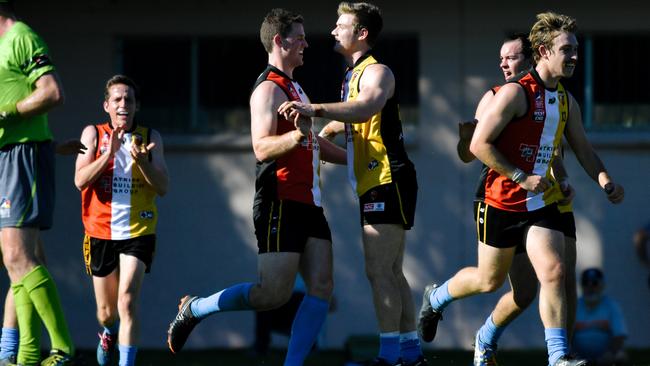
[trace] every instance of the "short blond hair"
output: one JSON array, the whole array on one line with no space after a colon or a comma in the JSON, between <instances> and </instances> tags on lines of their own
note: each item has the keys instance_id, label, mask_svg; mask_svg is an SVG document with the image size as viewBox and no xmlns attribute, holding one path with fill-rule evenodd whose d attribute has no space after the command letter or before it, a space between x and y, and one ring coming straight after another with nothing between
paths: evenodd
<instances>
[{"instance_id":1,"label":"short blond hair","mask_svg":"<svg viewBox=\"0 0 650 366\"><path fill-rule=\"evenodd\" d=\"M368 32L367 42L370 47L374 46L383 27L383 20L381 10L376 5L365 2L341 2L338 7L337 13L340 17L343 14L353 14L357 19L357 23L353 31L357 32L362 28L366 28Z\"/></svg>"},{"instance_id":2,"label":"short blond hair","mask_svg":"<svg viewBox=\"0 0 650 366\"><path fill-rule=\"evenodd\" d=\"M549 11L542 13L536 15L537 20L530 31L529 38L532 46L534 59L537 64L541 56L538 51L540 46L543 45L548 49L552 49L553 45L553 41L561 32L576 33L577 29L577 25L576 20L572 17Z\"/></svg>"}]
</instances>

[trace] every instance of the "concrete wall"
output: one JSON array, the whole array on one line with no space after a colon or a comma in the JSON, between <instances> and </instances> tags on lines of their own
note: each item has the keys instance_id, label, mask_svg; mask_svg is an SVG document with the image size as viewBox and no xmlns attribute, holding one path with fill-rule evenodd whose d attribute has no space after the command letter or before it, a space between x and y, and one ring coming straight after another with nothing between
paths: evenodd
<instances>
[{"instance_id":1,"label":"concrete wall","mask_svg":"<svg viewBox=\"0 0 650 366\"><path fill-rule=\"evenodd\" d=\"M477 100L488 87L501 81L497 66L498 47L505 31L528 29L539 11L552 9L576 16L583 31L647 31L648 3L625 0L614 3L601 1L541 2L502 1L497 4L474 1L429 2L425 5L416 1L378 2L385 12L386 32L418 32L420 39L420 125L407 135L411 157L417 167L420 189L415 229L409 232L404 267L419 308L422 289L430 281L443 281L464 266L477 263L471 199L479 163L464 165L455 157L457 121L471 117ZM178 299L185 293L207 295L235 283L256 280L256 250L251 217L255 160L251 152L228 152L217 149L201 152L184 151L168 145L166 156L171 178L170 194L159 200L159 242L153 269L143 285L141 307L142 347L165 347L166 327L175 314ZM23 17L47 40L66 89L67 103L51 114L51 125L58 139L78 136L84 125L106 119L101 106L103 84L117 69L115 36L129 34L257 34L260 22L270 7L287 7L304 13L307 34L328 34L334 24L336 2L305 3L296 1L250 2L189 0L184 2L107 0L91 1L72 0L64 2L31 1L20 4ZM613 208L569 153L567 165L578 194L575 201L579 248L579 266L603 265L608 279L608 292L620 300L628 321L631 346L648 347L650 293L646 284L647 273L634 257L630 240L634 230L649 219L650 152L647 148L623 149L604 144L597 150L615 178L625 185L627 200ZM325 347L340 347L349 335L377 332L369 288L364 274L357 209L343 169L326 164L323 168L324 205L333 231L337 309L326 321ZM91 282L84 272L81 251L80 197L73 185L74 158L62 157L57 162L58 197L55 228L45 234L49 266L56 279L75 341L79 347L95 347L95 307ZM435 347L469 348L473 335L499 297L494 293L457 302L446 311ZM220 314L200 324L188 342L188 347L246 346L252 341L253 313ZM543 332L536 308L531 307L502 338L502 348L543 347ZM617 136L605 135L603 141L622 142ZM648 145L648 136L635 135Z\"/></svg>"}]
</instances>

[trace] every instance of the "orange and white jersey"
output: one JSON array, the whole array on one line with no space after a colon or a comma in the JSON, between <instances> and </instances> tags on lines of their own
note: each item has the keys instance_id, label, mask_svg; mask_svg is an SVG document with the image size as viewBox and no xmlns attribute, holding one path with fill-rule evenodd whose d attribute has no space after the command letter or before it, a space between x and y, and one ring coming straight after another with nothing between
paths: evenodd
<instances>
[{"instance_id":1,"label":"orange and white jersey","mask_svg":"<svg viewBox=\"0 0 650 366\"><path fill-rule=\"evenodd\" d=\"M541 194L527 191L510 179L489 168L484 166L477 191L477 199L503 210L512 211L533 211L558 201L563 198L559 185L551 174L551 166L562 137L568 117L568 94L560 83L554 91L546 88L534 69L512 82L518 83L525 91L528 104L527 111L523 117L514 119L504 128L494 144L497 149L513 164L528 174L533 174L548 178L551 182L551 187Z\"/></svg>"},{"instance_id":2,"label":"orange and white jersey","mask_svg":"<svg viewBox=\"0 0 650 366\"><path fill-rule=\"evenodd\" d=\"M125 132L120 149L100 176L89 186L81 192L82 200L82 219L86 234L94 238L110 240L122 240L156 233L157 211L155 204L155 192L146 181L131 156L130 151L133 144L140 144L149 145L151 129L135 125L130 131ZM96 159L109 151L112 126L108 123L95 126L97 133Z\"/></svg>"}]
</instances>

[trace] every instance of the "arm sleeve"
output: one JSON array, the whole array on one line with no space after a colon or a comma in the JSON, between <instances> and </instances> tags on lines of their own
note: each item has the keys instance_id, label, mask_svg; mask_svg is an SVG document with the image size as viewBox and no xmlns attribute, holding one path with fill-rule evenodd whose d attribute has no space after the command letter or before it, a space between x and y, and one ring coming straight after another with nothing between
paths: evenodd
<instances>
[{"instance_id":1,"label":"arm sleeve","mask_svg":"<svg viewBox=\"0 0 650 366\"><path fill-rule=\"evenodd\" d=\"M29 84L33 86L36 81L43 75L47 73L56 70L49 56L49 51L46 45L40 37L33 32L27 32L17 37L14 56L16 63L27 80Z\"/></svg>"}]
</instances>

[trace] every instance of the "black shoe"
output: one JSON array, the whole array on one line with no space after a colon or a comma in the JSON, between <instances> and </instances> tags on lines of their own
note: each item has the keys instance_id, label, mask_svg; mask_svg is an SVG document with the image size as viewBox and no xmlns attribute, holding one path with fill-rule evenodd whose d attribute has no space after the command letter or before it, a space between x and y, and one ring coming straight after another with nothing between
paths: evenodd
<instances>
[{"instance_id":1,"label":"black shoe","mask_svg":"<svg viewBox=\"0 0 650 366\"><path fill-rule=\"evenodd\" d=\"M565 356L563 356L555 362L553 366L583 366L587 365L587 361L585 360L581 360L575 359L571 357Z\"/></svg>"},{"instance_id":2,"label":"black shoe","mask_svg":"<svg viewBox=\"0 0 650 366\"><path fill-rule=\"evenodd\" d=\"M430 342L434 340L437 330L438 323L442 318L442 313L434 310L433 309L430 303L430 295L438 288L437 284L430 284L425 287L423 297L423 301L418 320L417 329L419 335L423 341Z\"/></svg>"},{"instance_id":3,"label":"black shoe","mask_svg":"<svg viewBox=\"0 0 650 366\"><path fill-rule=\"evenodd\" d=\"M189 305L199 297L194 296L192 297L186 295L181 300L179 304L179 310L174 320L169 325L167 341L169 349L175 354L181 350L194 327L200 322L200 319L193 315Z\"/></svg>"},{"instance_id":4,"label":"black shoe","mask_svg":"<svg viewBox=\"0 0 650 366\"><path fill-rule=\"evenodd\" d=\"M403 361L401 363L402 366L428 366L428 362L427 361L422 354L417 360L411 363L407 363Z\"/></svg>"}]
</instances>

